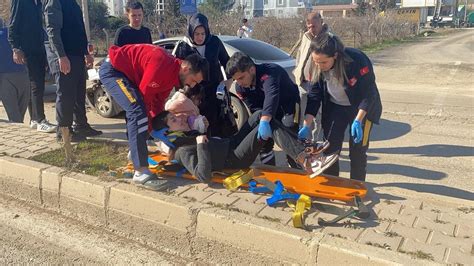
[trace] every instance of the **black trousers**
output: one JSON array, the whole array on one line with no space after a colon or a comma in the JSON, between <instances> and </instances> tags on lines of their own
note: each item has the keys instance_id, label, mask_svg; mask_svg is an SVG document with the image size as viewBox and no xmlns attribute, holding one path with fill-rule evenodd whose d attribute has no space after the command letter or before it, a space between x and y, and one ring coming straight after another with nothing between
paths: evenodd
<instances>
[{"instance_id":1,"label":"black trousers","mask_svg":"<svg viewBox=\"0 0 474 266\"><path fill-rule=\"evenodd\" d=\"M50 62L51 69L57 69L53 73L57 85L56 110L56 118L59 127L71 127L74 122L77 127L88 125L86 114L85 102L86 92L86 72L84 56L68 56L72 70L66 75L59 71L59 62L57 58Z\"/></svg>"},{"instance_id":2,"label":"black trousers","mask_svg":"<svg viewBox=\"0 0 474 266\"><path fill-rule=\"evenodd\" d=\"M325 154L330 154L341 151L345 133L347 128L349 127L349 137L350 135L350 129L352 122L355 118L354 109L350 106L343 106L330 102L329 101L323 110L322 117L322 125L325 138L330 142L330 146L325 152ZM351 136L349 139L349 155L351 164L350 175L351 179L365 181L367 161L367 152L369 145L369 138L372 126L371 121L364 119L362 126L364 135L362 141L356 144ZM339 174L339 161L336 162L323 173L338 176Z\"/></svg>"},{"instance_id":3,"label":"black trousers","mask_svg":"<svg viewBox=\"0 0 474 266\"><path fill-rule=\"evenodd\" d=\"M30 101L28 106L28 110L30 115L31 120L40 121L45 119L44 106L44 102L43 98L45 89L45 74L47 61L46 60L46 52L44 51L43 53L33 54L26 54L28 74L31 88Z\"/></svg>"},{"instance_id":4,"label":"black trousers","mask_svg":"<svg viewBox=\"0 0 474 266\"><path fill-rule=\"evenodd\" d=\"M268 143L270 139L266 141L257 138L258 130L258 125L260 121L261 111L254 112L246 123L242 127L237 134L230 138L230 151L227 157L225 168L235 168L233 169L248 168L253 163L264 146ZM294 134L279 121L273 118L270 123L273 135L273 141L280 147L281 147L286 154L295 160L300 153L304 151L304 145L298 141Z\"/></svg>"}]
</instances>

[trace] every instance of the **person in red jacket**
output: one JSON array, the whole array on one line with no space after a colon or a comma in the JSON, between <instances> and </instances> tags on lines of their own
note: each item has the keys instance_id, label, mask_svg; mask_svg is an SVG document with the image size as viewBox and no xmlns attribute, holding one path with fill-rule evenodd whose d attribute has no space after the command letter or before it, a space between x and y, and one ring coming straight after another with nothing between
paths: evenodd
<instances>
[{"instance_id":1,"label":"person in red jacket","mask_svg":"<svg viewBox=\"0 0 474 266\"><path fill-rule=\"evenodd\" d=\"M130 156L134 166L135 172L133 178L134 182L142 184L156 177L148 169L148 154L146 142L149 126L149 121L164 110L164 104L173 88L181 88L185 86L193 87L205 79L208 73L208 62L203 58L197 55L192 55L182 60L176 58L160 47L148 44L133 44L120 47L112 46L109 50L109 59L104 62L100 68L99 73L100 79L105 89L114 100L125 110L126 114Z\"/></svg>"}]
</instances>

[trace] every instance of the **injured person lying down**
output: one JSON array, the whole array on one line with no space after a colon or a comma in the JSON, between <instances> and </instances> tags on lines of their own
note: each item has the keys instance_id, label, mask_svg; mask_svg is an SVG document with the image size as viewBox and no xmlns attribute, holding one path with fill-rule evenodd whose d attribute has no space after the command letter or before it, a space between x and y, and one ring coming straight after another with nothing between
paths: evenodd
<instances>
[{"instance_id":1,"label":"injured person lying down","mask_svg":"<svg viewBox=\"0 0 474 266\"><path fill-rule=\"evenodd\" d=\"M225 169L247 169L253 164L261 149L268 140L261 139L258 135L258 125L260 121L261 111L255 112L235 135L229 138L209 138L202 133L192 128L186 116L180 116L168 111L164 111L154 118L152 123L153 129L152 136L169 147L169 161L174 160L181 165L201 182L210 182L213 171L221 171ZM338 152L326 155L322 153L330 146L328 142L306 144L297 139L295 135L276 120L271 120L272 137L277 145L287 154L291 157L312 177L319 175L336 161L338 157Z\"/></svg>"}]
</instances>

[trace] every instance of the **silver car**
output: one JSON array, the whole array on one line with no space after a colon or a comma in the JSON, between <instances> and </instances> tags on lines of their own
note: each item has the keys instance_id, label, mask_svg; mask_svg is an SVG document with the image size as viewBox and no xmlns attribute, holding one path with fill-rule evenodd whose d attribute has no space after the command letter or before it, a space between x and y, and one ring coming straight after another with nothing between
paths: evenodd
<instances>
[{"instance_id":1,"label":"silver car","mask_svg":"<svg viewBox=\"0 0 474 266\"><path fill-rule=\"evenodd\" d=\"M289 54L278 48L267 43L258 40L246 38L239 38L235 36L228 36L222 35L218 36L223 42L225 48L229 55L230 56L239 51L244 53L251 57L256 64L265 63L275 63L283 67L289 74L292 79L294 78L292 72L295 67L295 59L290 56ZM116 115L122 111L118 105L110 99L110 98L101 87L96 81L94 89L88 90L88 94L96 96L91 101L98 113L105 117L111 117ZM235 94L235 84L229 89L231 96L231 102L233 111L239 128L246 121L249 116L248 108L245 105ZM173 37L160 40L154 42L154 44L162 47L171 53L178 42L184 39L182 37Z\"/></svg>"}]
</instances>

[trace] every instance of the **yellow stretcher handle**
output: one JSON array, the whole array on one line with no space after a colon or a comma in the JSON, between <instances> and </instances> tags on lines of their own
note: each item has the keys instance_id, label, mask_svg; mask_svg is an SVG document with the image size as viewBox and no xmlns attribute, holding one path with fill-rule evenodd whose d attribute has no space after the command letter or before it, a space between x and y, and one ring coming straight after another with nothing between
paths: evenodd
<instances>
[{"instance_id":1,"label":"yellow stretcher handle","mask_svg":"<svg viewBox=\"0 0 474 266\"><path fill-rule=\"evenodd\" d=\"M304 213L311 208L311 199L308 195L301 194L294 207L296 209L295 210L292 215L293 225L294 227L299 228L304 228Z\"/></svg>"},{"instance_id":2,"label":"yellow stretcher handle","mask_svg":"<svg viewBox=\"0 0 474 266\"><path fill-rule=\"evenodd\" d=\"M253 177L253 170L246 172L242 170L238 171L239 172L234 173L225 179L224 178L223 184L228 191L233 191L237 190L237 188L249 182Z\"/></svg>"}]
</instances>

